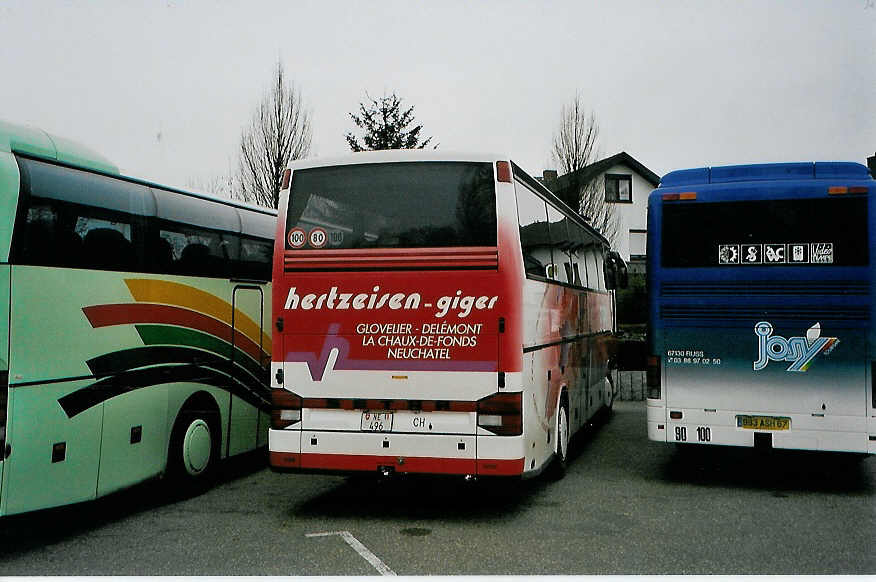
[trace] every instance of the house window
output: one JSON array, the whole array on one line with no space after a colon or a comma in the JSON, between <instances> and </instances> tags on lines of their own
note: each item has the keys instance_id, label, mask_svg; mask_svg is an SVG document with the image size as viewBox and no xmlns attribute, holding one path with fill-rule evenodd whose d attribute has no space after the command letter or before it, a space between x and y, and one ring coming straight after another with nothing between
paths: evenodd
<instances>
[{"instance_id":1,"label":"house window","mask_svg":"<svg viewBox=\"0 0 876 582\"><path fill-rule=\"evenodd\" d=\"M646 255L646 247L647 231L640 229L630 229L629 234L629 255L631 260L638 259L644 259Z\"/></svg>"},{"instance_id":2,"label":"house window","mask_svg":"<svg viewBox=\"0 0 876 582\"><path fill-rule=\"evenodd\" d=\"M632 184L631 175L605 174L605 191L606 201L611 202L632 203Z\"/></svg>"}]
</instances>

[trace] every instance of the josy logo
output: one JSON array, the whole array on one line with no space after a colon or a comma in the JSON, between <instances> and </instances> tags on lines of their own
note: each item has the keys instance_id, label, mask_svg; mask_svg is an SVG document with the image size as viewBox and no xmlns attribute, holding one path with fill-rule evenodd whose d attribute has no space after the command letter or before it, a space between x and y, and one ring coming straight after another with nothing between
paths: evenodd
<instances>
[{"instance_id":1,"label":"josy logo","mask_svg":"<svg viewBox=\"0 0 876 582\"><path fill-rule=\"evenodd\" d=\"M764 369L770 361L777 361L794 362L785 371L794 372L806 372L813 359L820 353L829 354L839 342L838 338L830 337L821 337L821 326L818 322L808 330L805 337L793 337L787 339L781 336L773 335L773 326L768 322L763 321L756 324L754 328L755 333L758 338L758 360L753 363L754 372Z\"/></svg>"}]
</instances>

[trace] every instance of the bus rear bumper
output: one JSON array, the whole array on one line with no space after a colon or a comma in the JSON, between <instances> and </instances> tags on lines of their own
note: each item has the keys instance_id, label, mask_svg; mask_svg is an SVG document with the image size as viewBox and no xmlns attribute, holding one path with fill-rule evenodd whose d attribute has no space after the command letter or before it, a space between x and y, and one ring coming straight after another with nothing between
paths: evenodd
<instances>
[{"instance_id":1,"label":"bus rear bumper","mask_svg":"<svg viewBox=\"0 0 876 582\"><path fill-rule=\"evenodd\" d=\"M326 472L335 473L382 472L445 475L503 476L522 476L524 468L522 437L512 437L461 435L435 435L287 430L269 430L269 463L272 470L279 472ZM478 445L491 454L477 456ZM499 446L489 446L496 440L500 441L502 453Z\"/></svg>"},{"instance_id":2,"label":"bus rear bumper","mask_svg":"<svg viewBox=\"0 0 876 582\"><path fill-rule=\"evenodd\" d=\"M648 439L653 441L674 443L750 447L764 446L768 448L876 454L876 442L869 439L867 419L863 417L765 413L760 416L768 417L783 417L791 419L787 430L761 430L737 427L736 413L727 411L705 411L701 409L671 409L682 412L682 419L676 420L668 418L665 407L647 406Z\"/></svg>"}]
</instances>

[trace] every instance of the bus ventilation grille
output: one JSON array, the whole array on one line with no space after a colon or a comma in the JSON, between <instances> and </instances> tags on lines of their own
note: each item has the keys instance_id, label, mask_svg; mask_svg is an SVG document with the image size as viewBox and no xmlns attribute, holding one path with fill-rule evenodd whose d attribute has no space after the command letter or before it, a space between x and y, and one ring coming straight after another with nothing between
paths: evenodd
<instances>
[{"instance_id":1,"label":"bus ventilation grille","mask_svg":"<svg viewBox=\"0 0 876 582\"><path fill-rule=\"evenodd\" d=\"M734 281L730 282L702 282L662 283L659 294L664 297L699 295L717 296L730 295L736 296L742 293L749 295L793 296L806 295L832 295L847 296L866 295L870 292L868 283L859 281L839 281L783 282L778 286L775 281Z\"/></svg>"},{"instance_id":2,"label":"bus ventilation grille","mask_svg":"<svg viewBox=\"0 0 876 582\"><path fill-rule=\"evenodd\" d=\"M775 319L825 321L856 321L865 322L869 320L869 307L845 306L815 308L797 307L732 307L724 305L716 306L663 306L660 310L661 318L668 320L693 320L697 319L710 320L746 320Z\"/></svg>"}]
</instances>

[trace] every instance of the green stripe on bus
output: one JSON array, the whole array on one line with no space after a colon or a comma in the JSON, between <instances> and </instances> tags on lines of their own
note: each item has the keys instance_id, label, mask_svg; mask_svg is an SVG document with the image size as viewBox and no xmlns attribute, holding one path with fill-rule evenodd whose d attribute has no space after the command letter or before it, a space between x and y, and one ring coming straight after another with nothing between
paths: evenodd
<instances>
[{"instance_id":1,"label":"green stripe on bus","mask_svg":"<svg viewBox=\"0 0 876 582\"><path fill-rule=\"evenodd\" d=\"M145 345L176 345L193 347L206 350L230 359L232 355L232 345L214 336L186 328L163 325L142 325L134 325ZM265 370L247 354L238 348L233 348L234 362L242 366L259 378L265 375Z\"/></svg>"}]
</instances>

